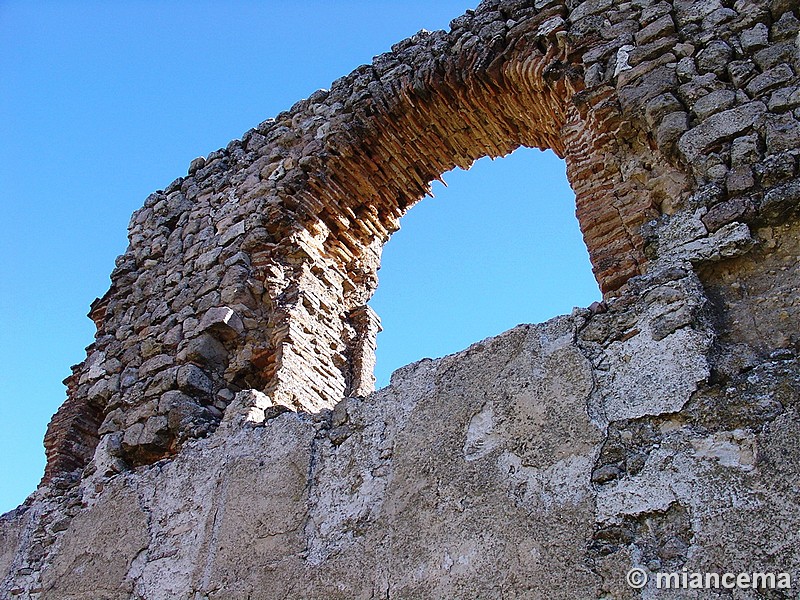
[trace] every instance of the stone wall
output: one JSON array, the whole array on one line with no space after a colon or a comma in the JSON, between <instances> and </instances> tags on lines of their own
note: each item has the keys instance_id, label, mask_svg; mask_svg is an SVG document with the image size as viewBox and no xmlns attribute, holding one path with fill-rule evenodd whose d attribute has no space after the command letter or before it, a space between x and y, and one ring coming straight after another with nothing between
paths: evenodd
<instances>
[{"instance_id":1,"label":"stone wall","mask_svg":"<svg viewBox=\"0 0 800 600\"><path fill-rule=\"evenodd\" d=\"M479 156L501 156L521 145L551 149L566 159L581 228L602 290L609 296L621 293L629 277L645 273L649 261L677 254L696 262L714 259L701 244L731 252L748 243L747 223L784 219L785 203L794 206L797 143L800 136L796 113L797 21L792 3L739 1L729 8L717 2L566 3L517 1L487 2L453 21L451 32L421 32L322 90L189 167L189 174L150 196L130 221L130 248L118 259L110 291L91 308L99 332L86 360L69 380L69 398L54 418L45 440L48 459L45 481L86 465L101 437L124 469L171 455L186 441L212 432L234 394L241 389L261 389L277 404L312 411L333 406L341 397L367 395L373 388L374 343L380 322L366 304L375 289L381 249L406 210L429 191L429 182L455 166L466 168Z\"/></svg>"},{"instance_id":2,"label":"stone wall","mask_svg":"<svg viewBox=\"0 0 800 600\"><path fill-rule=\"evenodd\" d=\"M3 593L26 597L81 598L187 597L574 597L630 597L620 577L628 567L797 570L797 418L798 160L800 133L798 3L790 0L611 1L489 0L452 22L450 32L421 32L210 155L192 162L188 174L150 196L131 220L128 251L118 259L109 292L90 309L99 333L68 381L68 399L53 418L45 439L48 463L41 487L27 503L2 521ZM405 213L443 172L485 156L502 156L521 145L552 149L566 160L581 228L606 301L543 325L523 327L451 357L407 368L386 389L372 395L375 338L380 321L366 304L375 289L381 249Z\"/></svg>"},{"instance_id":3,"label":"stone wall","mask_svg":"<svg viewBox=\"0 0 800 600\"><path fill-rule=\"evenodd\" d=\"M715 314L695 273L673 267L632 281L636 294L614 298L598 310L580 309L540 325L525 325L439 360L425 360L395 372L390 386L363 399L350 398L316 414L277 409L264 394L251 390L238 393L214 433L184 445L177 457L106 478L96 463L73 488L43 486L32 503L3 518L0 568L8 573L3 597L85 600L146 598L151 599L297 598L326 600L364 598L704 598L648 588L641 594L625 585L625 573L634 566L657 572L790 572L796 583L800 574L800 514L795 506L800 480L800 363L790 347L761 358L740 374L723 379L715 368ZM795 598L795 591L775 590L768 596L743 594L741 598Z\"/></svg>"}]
</instances>

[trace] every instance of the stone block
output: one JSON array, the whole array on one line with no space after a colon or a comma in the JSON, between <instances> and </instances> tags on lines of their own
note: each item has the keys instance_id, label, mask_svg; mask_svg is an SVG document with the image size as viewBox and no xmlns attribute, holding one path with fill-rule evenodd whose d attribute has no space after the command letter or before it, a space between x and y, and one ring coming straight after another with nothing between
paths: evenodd
<instances>
[{"instance_id":1,"label":"stone block","mask_svg":"<svg viewBox=\"0 0 800 600\"><path fill-rule=\"evenodd\" d=\"M210 395L213 390L213 384L211 380L202 369L192 364L188 364L180 367L177 373L177 384L180 389L185 392L192 395Z\"/></svg>"},{"instance_id":2,"label":"stone block","mask_svg":"<svg viewBox=\"0 0 800 600\"><path fill-rule=\"evenodd\" d=\"M743 198L735 198L713 206L701 219L710 232L714 232L726 225L744 216L753 208L748 200Z\"/></svg>"},{"instance_id":3,"label":"stone block","mask_svg":"<svg viewBox=\"0 0 800 600\"><path fill-rule=\"evenodd\" d=\"M789 113L785 113L780 115L769 115L766 124L766 140L767 152L770 154L778 154L787 151L795 151L800 149L800 123Z\"/></svg>"},{"instance_id":4,"label":"stone block","mask_svg":"<svg viewBox=\"0 0 800 600\"><path fill-rule=\"evenodd\" d=\"M753 98L759 97L763 95L767 92L783 85L792 80L794 76L792 69L787 64L781 64L752 78L746 87L747 93Z\"/></svg>"},{"instance_id":5,"label":"stone block","mask_svg":"<svg viewBox=\"0 0 800 600\"><path fill-rule=\"evenodd\" d=\"M759 50L767 46L769 42L769 31L767 27L764 23L759 23L752 28L741 31L740 40L743 49L747 52L751 52Z\"/></svg>"},{"instance_id":6,"label":"stone block","mask_svg":"<svg viewBox=\"0 0 800 600\"><path fill-rule=\"evenodd\" d=\"M637 46L647 44L657 39L662 39L675 33L675 25L671 14L666 14L659 18L643 28L634 35Z\"/></svg>"},{"instance_id":7,"label":"stone block","mask_svg":"<svg viewBox=\"0 0 800 600\"><path fill-rule=\"evenodd\" d=\"M735 91L724 89L713 91L697 100L692 106L692 110L701 122L713 114L727 110L733 107L736 97Z\"/></svg>"},{"instance_id":8,"label":"stone block","mask_svg":"<svg viewBox=\"0 0 800 600\"><path fill-rule=\"evenodd\" d=\"M704 152L716 144L743 133L758 123L763 117L766 112L766 106L761 102L754 101L713 115L685 133L678 142L678 147L687 161L693 162Z\"/></svg>"},{"instance_id":9,"label":"stone block","mask_svg":"<svg viewBox=\"0 0 800 600\"><path fill-rule=\"evenodd\" d=\"M733 54L733 49L726 42L719 40L715 40L708 44L703 50L699 52L696 59L697 67L701 73L712 72L718 76L722 76Z\"/></svg>"},{"instance_id":10,"label":"stone block","mask_svg":"<svg viewBox=\"0 0 800 600\"><path fill-rule=\"evenodd\" d=\"M182 362L193 362L211 368L212 370L219 371L224 369L227 363L229 354L227 350L221 342L213 336L207 333L204 333L189 341L184 349L178 353L177 359Z\"/></svg>"},{"instance_id":11,"label":"stone block","mask_svg":"<svg viewBox=\"0 0 800 600\"><path fill-rule=\"evenodd\" d=\"M207 331L223 339L231 339L241 335L244 331L244 326L240 317L232 308L225 306L209 308L200 321L198 328L199 331Z\"/></svg>"},{"instance_id":12,"label":"stone block","mask_svg":"<svg viewBox=\"0 0 800 600\"><path fill-rule=\"evenodd\" d=\"M689 126L689 115L685 112L673 112L663 117L656 130L656 142L665 154L669 156L674 154L675 145L680 138L687 130Z\"/></svg>"}]
</instances>

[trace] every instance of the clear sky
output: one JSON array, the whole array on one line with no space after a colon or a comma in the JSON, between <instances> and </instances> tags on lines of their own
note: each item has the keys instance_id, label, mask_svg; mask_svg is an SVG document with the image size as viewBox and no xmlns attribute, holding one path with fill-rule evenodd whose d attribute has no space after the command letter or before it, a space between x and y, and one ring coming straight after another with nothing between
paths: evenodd
<instances>
[{"instance_id":1,"label":"clear sky","mask_svg":"<svg viewBox=\"0 0 800 600\"><path fill-rule=\"evenodd\" d=\"M189 161L223 146L253 127L419 30L447 28L449 21L474 5L467 0L232 2L130 0L123 2L0 0L0 201L3 212L0 257L0 513L13 508L35 489L44 467L42 440L49 419L66 396L62 382L92 340L94 326L86 316L91 301L106 292L115 257L125 251L128 218L149 193L185 174ZM392 370L420 358L442 356L522 322L537 322L600 299L574 217L574 198L565 180L563 163L550 153L521 149L503 160L479 160L469 172L446 173L447 189L436 183L433 194L411 210L385 249L379 289L371 304L382 317L385 331L379 336L378 379L385 386Z\"/></svg>"}]
</instances>

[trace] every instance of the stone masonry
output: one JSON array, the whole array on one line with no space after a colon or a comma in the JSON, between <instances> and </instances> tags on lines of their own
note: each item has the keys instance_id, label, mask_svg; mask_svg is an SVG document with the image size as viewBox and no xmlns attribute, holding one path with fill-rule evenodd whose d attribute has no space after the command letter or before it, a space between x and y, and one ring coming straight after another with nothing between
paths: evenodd
<instances>
[{"instance_id":1,"label":"stone masonry","mask_svg":"<svg viewBox=\"0 0 800 600\"><path fill-rule=\"evenodd\" d=\"M48 461L41 486L23 505L0 519L0 598L677 598L718 596L626 587L627 569L790 572L796 588L735 594L740 598L796 598L800 584L800 418L799 411L800 258L800 81L800 3L796 0L488 0L452 21L450 31L421 32L190 166L187 174L148 197L130 221L128 250L118 258L108 293L90 306L97 337L66 382L69 397L51 421L45 440ZM485 156L502 156L521 146L551 149L566 160L579 222L605 301L541 325L523 326L450 357L417 363L397 372L388 388L372 394L375 339L381 322L366 304L375 290L382 246L440 174Z\"/></svg>"}]
</instances>

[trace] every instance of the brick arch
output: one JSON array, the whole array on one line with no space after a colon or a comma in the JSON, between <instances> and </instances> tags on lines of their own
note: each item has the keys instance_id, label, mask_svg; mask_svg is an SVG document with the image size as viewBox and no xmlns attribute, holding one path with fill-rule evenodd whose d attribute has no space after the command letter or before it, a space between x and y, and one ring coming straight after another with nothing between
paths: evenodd
<instances>
[{"instance_id":1,"label":"brick arch","mask_svg":"<svg viewBox=\"0 0 800 600\"><path fill-rule=\"evenodd\" d=\"M675 134L648 126L676 108L673 102L649 102L674 84L671 79L641 88L621 49L579 25L588 18L555 1L538 11L533 2L493 0L453 21L451 32L420 33L295 106L190 166L189 174L150 196L131 220L128 251L118 259L109 292L91 308L99 332L85 363L75 368L67 401L51 421L45 441L48 458L45 480L87 464L101 438L102 464L111 471L148 463L176 452L184 441L213 431L236 392L253 388L269 396L265 403L312 411L330 407L347 395L365 395L373 389L374 345L380 321L365 304L375 289L381 249L407 210L428 192L430 182L455 166L465 168L482 156L502 156L521 146L549 148L567 161L567 175L576 194L577 214L599 284L606 295L619 293L628 280L648 268L641 224L682 203L689 181L674 155ZM590 70L585 59L597 54Z\"/></svg>"},{"instance_id":2,"label":"brick arch","mask_svg":"<svg viewBox=\"0 0 800 600\"><path fill-rule=\"evenodd\" d=\"M658 160L659 150L645 137L641 144L632 133L643 126L636 111L626 119L611 87L586 91L581 64L573 64L577 53L565 43L566 22L551 11L508 32L501 52L481 45L437 59L438 45L446 36L442 33L415 35L407 49L377 59L351 76L353 86L373 87L367 101L355 105L347 115L347 125L314 149L314 167L304 174L304 187L293 196L299 201L298 238L305 251L314 248L310 264L326 264L326 272L338 271L343 287L336 302L343 309L338 318L324 321L332 327L329 338L351 339L343 351L344 395L364 395L372 390L377 319L366 305L376 286L381 247L398 228L403 214L429 192L431 182L455 167L466 168L483 156L500 157L522 146L551 149L567 163L567 175L576 194L577 215L601 290L607 295L616 293L630 277L643 273L647 262L640 225L658 216L663 196L684 194L685 176L666 160ZM422 66L412 70L397 62L404 52L412 52ZM304 314L293 317L302 322L314 321L314 314ZM321 293L314 280L311 285L310 297ZM400 72L384 85L386 72ZM622 132L626 132L627 146L617 142ZM323 362L336 363L335 358L322 357ZM299 362L308 368L308 357Z\"/></svg>"}]
</instances>

